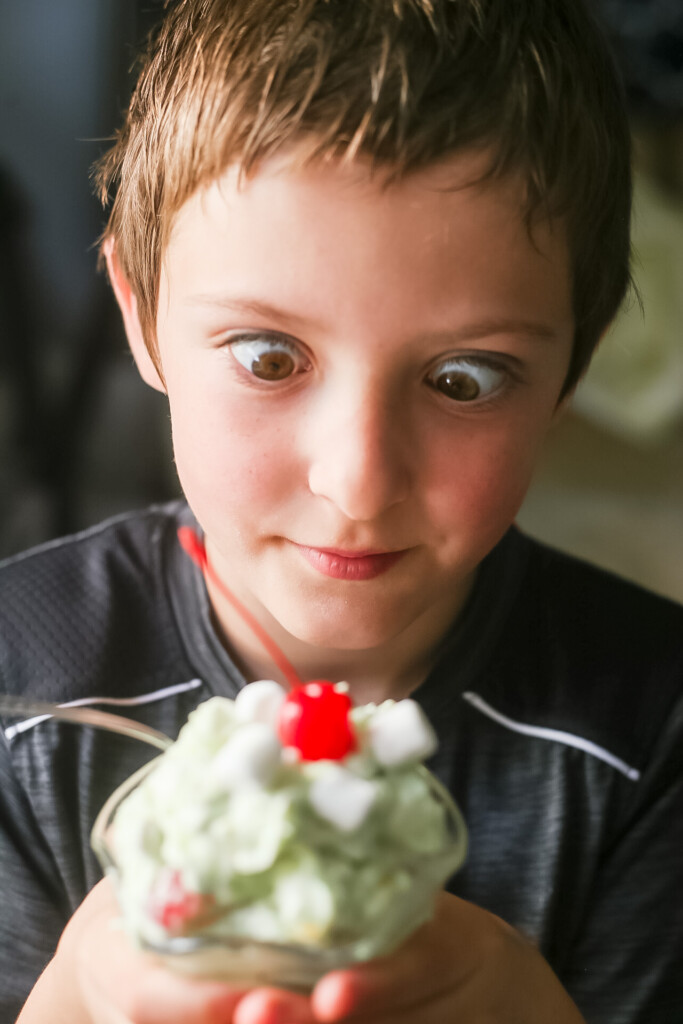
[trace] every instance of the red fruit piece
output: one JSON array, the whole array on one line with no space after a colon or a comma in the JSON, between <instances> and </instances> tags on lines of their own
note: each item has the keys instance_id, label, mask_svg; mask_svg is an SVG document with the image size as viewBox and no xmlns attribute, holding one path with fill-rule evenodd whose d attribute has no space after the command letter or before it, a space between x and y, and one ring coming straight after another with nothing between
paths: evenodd
<instances>
[{"instance_id":1,"label":"red fruit piece","mask_svg":"<svg viewBox=\"0 0 683 1024\"><path fill-rule=\"evenodd\" d=\"M164 875L159 881L151 895L149 908L151 917L171 934L181 934L205 915L212 901L211 896L186 890L183 885L179 871L173 870Z\"/></svg>"},{"instance_id":2,"label":"red fruit piece","mask_svg":"<svg viewBox=\"0 0 683 1024\"><path fill-rule=\"evenodd\" d=\"M296 687L289 693L281 708L278 725L278 734L283 745L298 750L303 760L311 761L325 759L340 760L356 749L357 744L349 714L353 704L347 694L337 690L332 682L324 681L312 681Z\"/></svg>"}]
</instances>

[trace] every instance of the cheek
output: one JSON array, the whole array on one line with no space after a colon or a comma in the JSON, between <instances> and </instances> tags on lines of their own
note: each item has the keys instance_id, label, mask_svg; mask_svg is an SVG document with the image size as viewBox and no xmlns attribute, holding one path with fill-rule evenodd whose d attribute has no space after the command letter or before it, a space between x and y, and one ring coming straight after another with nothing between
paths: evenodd
<instances>
[{"instance_id":1,"label":"cheek","mask_svg":"<svg viewBox=\"0 0 683 1024\"><path fill-rule=\"evenodd\" d=\"M449 451L444 446L431 472L433 501L431 507L441 530L449 536L448 544L458 546L469 541L482 557L500 538L514 519L527 491L537 456L538 439L525 436L524 431L475 431L470 440L460 438L458 444Z\"/></svg>"},{"instance_id":2,"label":"cheek","mask_svg":"<svg viewBox=\"0 0 683 1024\"><path fill-rule=\"evenodd\" d=\"M179 389L177 400L170 401L174 453L178 475L188 501L200 520L220 514L226 521L265 510L291 486L293 471L291 445L281 424L266 422L234 400L229 401L223 396L209 398L204 390L201 400L192 401L188 390Z\"/></svg>"}]
</instances>

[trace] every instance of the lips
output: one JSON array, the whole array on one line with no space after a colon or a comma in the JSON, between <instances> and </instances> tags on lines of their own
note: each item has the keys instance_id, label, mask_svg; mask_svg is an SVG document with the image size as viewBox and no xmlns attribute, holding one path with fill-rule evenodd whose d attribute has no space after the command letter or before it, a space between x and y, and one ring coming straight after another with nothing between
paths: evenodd
<instances>
[{"instance_id":1,"label":"lips","mask_svg":"<svg viewBox=\"0 0 683 1024\"><path fill-rule=\"evenodd\" d=\"M350 581L364 581L373 579L386 572L407 554L407 550L380 552L367 551L351 552L332 549L322 549L296 545L297 549L308 563L320 573L334 579Z\"/></svg>"}]
</instances>

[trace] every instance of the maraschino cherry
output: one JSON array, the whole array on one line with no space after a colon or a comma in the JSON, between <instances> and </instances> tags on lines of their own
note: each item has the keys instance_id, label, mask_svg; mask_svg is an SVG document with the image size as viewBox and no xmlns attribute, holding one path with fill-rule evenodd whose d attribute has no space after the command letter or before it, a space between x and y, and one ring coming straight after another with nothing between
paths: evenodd
<instances>
[{"instance_id":1,"label":"maraschino cherry","mask_svg":"<svg viewBox=\"0 0 683 1024\"><path fill-rule=\"evenodd\" d=\"M153 893L150 909L151 916L166 930L172 934L181 934L206 918L215 908L215 901L212 895L189 891L183 886L180 871L172 871L158 882L157 891Z\"/></svg>"},{"instance_id":2,"label":"maraschino cherry","mask_svg":"<svg viewBox=\"0 0 683 1024\"><path fill-rule=\"evenodd\" d=\"M339 689L331 682L317 680L297 686L287 695L280 711L278 726L278 734L283 746L296 749L303 760L312 761L325 759L340 760L356 749L356 739L349 716L353 704L347 693Z\"/></svg>"}]
</instances>

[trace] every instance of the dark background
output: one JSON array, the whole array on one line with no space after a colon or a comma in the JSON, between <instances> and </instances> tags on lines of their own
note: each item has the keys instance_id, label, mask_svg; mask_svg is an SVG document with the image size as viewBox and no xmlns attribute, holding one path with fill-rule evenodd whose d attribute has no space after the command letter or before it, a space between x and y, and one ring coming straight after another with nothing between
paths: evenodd
<instances>
[{"instance_id":1,"label":"dark background","mask_svg":"<svg viewBox=\"0 0 683 1024\"><path fill-rule=\"evenodd\" d=\"M162 0L4 0L0 12L0 557L97 521L106 515L176 495L165 398L142 385L133 367L110 289L96 266L95 242L103 226L103 216L90 188L89 169L118 125L132 86L134 57L142 41L162 13ZM597 6L611 36L626 79L634 129L645 141L646 160L660 187L678 202L683 192L683 0L601 0ZM628 539L612 554L597 535L586 545L584 536L564 531L562 516L547 511L563 501L563 487L587 487L604 511L600 488L606 475L595 453L641 479L651 501L669 501L670 477L683 472L683 445L671 437L655 451L638 454L638 446L572 416L542 466L539 488L532 493L526 517L531 528L564 547L577 550L667 592L676 591L677 583L647 577L651 556L638 555L638 538ZM664 529L662 562L671 565L671 541ZM674 484L676 511L683 517L683 489ZM661 479L651 475L659 458ZM580 451L589 452L589 471ZM679 554L683 571L683 535Z\"/></svg>"},{"instance_id":2,"label":"dark background","mask_svg":"<svg viewBox=\"0 0 683 1024\"><path fill-rule=\"evenodd\" d=\"M83 527L111 513L174 494L177 490L168 446L165 400L136 379L110 288L97 267L96 242L105 220L91 189L89 170L118 126L134 81L134 63L140 44L161 13L162 2L122 0L4 0L0 24L0 554L11 553L39 541Z\"/></svg>"}]
</instances>

